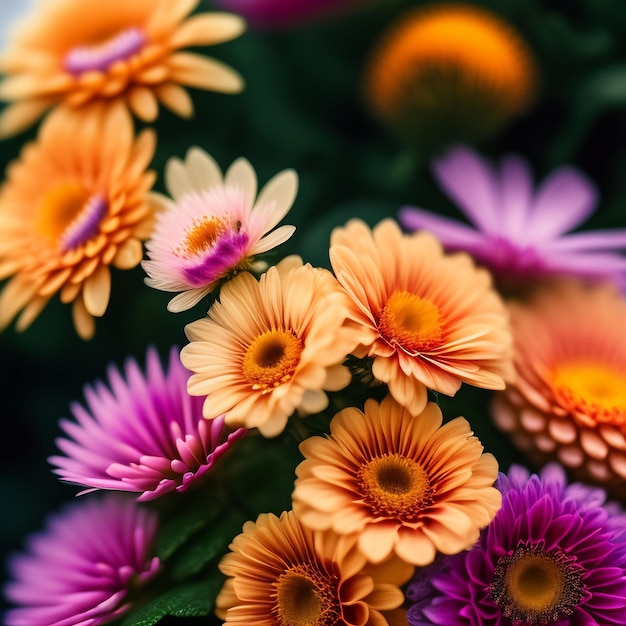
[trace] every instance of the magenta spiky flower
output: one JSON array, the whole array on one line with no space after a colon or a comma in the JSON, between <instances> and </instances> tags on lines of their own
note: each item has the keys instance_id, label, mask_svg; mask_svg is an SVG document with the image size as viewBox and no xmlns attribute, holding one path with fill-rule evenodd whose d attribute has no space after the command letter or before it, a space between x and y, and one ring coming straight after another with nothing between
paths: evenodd
<instances>
[{"instance_id":1,"label":"magenta spiky flower","mask_svg":"<svg viewBox=\"0 0 626 626\"><path fill-rule=\"evenodd\" d=\"M584 173L571 166L563 166L551 172L535 190L528 164L519 156L509 155L502 159L499 168L493 167L467 147L455 147L433 163L434 177L443 190L470 221L470 225L411 206L401 207L398 220L409 230L428 230L438 238L448 251L466 251L492 271L499 285L517 285L533 280L559 275L626 283L626 229L599 230L569 233L593 214L598 204L597 189Z\"/></svg>"},{"instance_id":2,"label":"magenta spiky flower","mask_svg":"<svg viewBox=\"0 0 626 626\"><path fill-rule=\"evenodd\" d=\"M9 562L10 581L4 586L4 595L14 606L4 616L6 626L95 626L111 622L127 611L132 603L128 594L135 592L158 572L160 565L159 559L151 554L150 548L157 531L158 518L154 511L143 507L122 494L108 494L104 496L74 501L49 517L44 529L28 538L26 551L13 556Z\"/></svg>"},{"instance_id":3,"label":"magenta spiky flower","mask_svg":"<svg viewBox=\"0 0 626 626\"><path fill-rule=\"evenodd\" d=\"M178 347L171 347L167 371L162 366L155 348L148 348L145 375L135 360L130 357L126 362L124 374L113 365L108 368L108 386L101 381L85 388L86 407L74 402L70 408L76 420L62 419L60 425L68 438L57 438L57 445L65 456L53 456L49 460L62 480L92 488L138 492L140 501L151 500L173 490L183 491L208 472L233 443L245 434L245 429L230 430L225 427L223 415L209 420L202 417L202 399L187 394L187 381L191 373L180 363Z\"/></svg>"},{"instance_id":4,"label":"magenta spiky flower","mask_svg":"<svg viewBox=\"0 0 626 626\"><path fill-rule=\"evenodd\" d=\"M432 572L420 571L407 590L407 597L413 604L406 615L410 626L438 625L454 626L597 625L616 626L623 624L626 601L626 545L623 540L625 516L619 509L605 504L606 493L578 482L568 485L562 467L551 463L538 475L531 475L523 468L514 465L507 476L501 475L496 484L503 494L502 507L492 522L482 531L480 539L471 550L445 559Z\"/></svg>"}]
</instances>

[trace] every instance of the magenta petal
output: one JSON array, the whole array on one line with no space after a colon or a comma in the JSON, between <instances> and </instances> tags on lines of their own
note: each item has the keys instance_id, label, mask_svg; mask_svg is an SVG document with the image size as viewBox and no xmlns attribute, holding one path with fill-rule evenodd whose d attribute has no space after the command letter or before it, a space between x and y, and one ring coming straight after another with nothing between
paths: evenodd
<instances>
[{"instance_id":1,"label":"magenta petal","mask_svg":"<svg viewBox=\"0 0 626 626\"><path fill-rule=\"evenodd\" d=\"M497 233L500 214L498 203L498 184L495 174L484 161L479 158L473 151L463 147L452 148L443 158L436 160L433 167L435 176L447 195L455 201L467 216L470 221L486 233Z\"/></svg>"},{"instance_id":2,"label":"magenta petal","mask_svg":"<svg viewBox=\"0 0 626 626\"><path fill-rule=\"evenodd\" d=\"M587 219L596 208L598 200L598 194L594 185L584 174L573 168L564 166L552 172L544 181L538 189L532 211L532 234L538 240L549 240L572 229Z\"/></svg>"}]
</instances>

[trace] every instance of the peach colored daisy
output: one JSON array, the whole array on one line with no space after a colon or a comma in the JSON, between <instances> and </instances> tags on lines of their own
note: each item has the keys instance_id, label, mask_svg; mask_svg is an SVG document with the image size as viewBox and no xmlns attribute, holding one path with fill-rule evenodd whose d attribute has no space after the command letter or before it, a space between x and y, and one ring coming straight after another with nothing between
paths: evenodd
<instances>
[{"instance_id":1,"label":"peach colored daisy","mask_svg":"<svg viewBox=\"0 0 626 626\"><path fill-rule=\"evenodd\" d=\"M292 498L294 512L304 525L315 530L332 529L339 534L357 536L359 548L370 562L379 563L394 553L405 562L420 566L432 563L437 553L455 554L474 545L480 530L492 520L501 505L501 493L493 486L498 474L498 464L493 455L483 452L483 446L473 434L466 419L460 416L442 426L442 412L435 403L429 402L421 414L414 416L389 395L379 404L373 399L367 399L363 412L352 406L339 412L330 423L330 435L310 437L299 445L305 458L296 469L297 478Z\"/></svg>"},{"instance_id":2,"label":"peach colored daisy","mask_svg":"<svg viewBox=\"0 0 626 626\"><path fill-rule=\"evenodd\" d=\"M576 282L563 281L536 293L530 301L510 303L514 341L515 383L496 397L493 406L493 415L496 425L509 434L515 444L539 464L557 458L576 479L600 483L611 491L617 490L622 498L625 494L626 466L626 336L623 329L626 318L626 299L615 287L608 285L591 286Z\"/></svg>"},{"instance_id":3,"label":"peach colored daisy","mask_svg":"<svg viewBox=\"0 0 626 626\"><path fill-rule=\"evenodd\" d=\"M189 309L217 287L220 282L243 270L254 269L263 262L253 260L255 256L266 252L287 240L295 230L294 226L284 225L272 230L291 208L297 192L298 180L294 170L285 170L272 178L261 190L257 198L257 177L247 159L237 159L223 175L218 165L205 151L196 147L188 151L184 162L177 158L168 160L165 172L166 184L174 200L157 193L151 194L152 201L160 208L154 233L145 245L149 259L141 263L149 277L144 280L150 287L170 292L181 292L168 303L168 310L177 312Z\"/></svg>"},{"instance_id":4,"label":"peach colored daisy","mask_svg":"<svg viewBox=\"0 0 626 626\"><path fill-rule=\"evenodd\" d=\"M426 231L404 236L393 219L385 219L372 230L361 220L353 219L344 227L336 228L331 235L330 258L335 275L352 300L350 317L360 328L359 346L353 353L358 358L373 357L372 374L387 385L391 394L415 415L426 406L428 389L453 396L463 382L487 389L502 389L512 372L511 355L511 337L505 305L492 286L491 276L486 270L477 268L467 254L445 255L439 242Z\"/></svg>"},{"instance_id":5,"label":"peach colored daisy","mask_svg":"<svg viewBox=\"0 0 626 626\"><path fill-rule=\"evenodd\" d=\"M188 390L191 395L205 396L204 417L211 418L224 413L227 425L259 429L263 436L272 437L283 431L288 419L296 409L302 415L321 412L329 403L325 391L336 391L348 385L351 379L349 369L341 364L357 342L353 331L343 325L349 308L347 298L329 271L303 264L299 257L291 256L272 267L258 280L248 272L243 272L222 286L219 299L211 306L207 317L187 325L185 331L190 343L181 350L181 359L186 368L195 373L189 379Z\"/></svg>"},{"instance_id":6,"label":"peach colored daisy","mask_svg":"<svg viewBox=\"0 0 626 626\"><path fill-rule=\"evenodd\" d=\"M19 312L17 330L24 330L38 315L52 296L58 293L63 303L72 303L74 324L79 335L86 340L93 335L95 327L93 318L102 316L107 309L111 288L111 264L118 269L129 269L138 265L143 256L142 242L150 233L153 226L153 212L147 201L147 194L155 179L154 172L145 170L153 156L155 145L154 131L147 129L135 140L132 121L127 111L119 106L77 112L59 108L52 113L42 126L37 140L24 147L19 158L8 167L6 180L0 191L0 279L10 278L0 294L0 329L5 328Z\"/></svg>"},{"instance_id":7,"label":"peach colored daisy","mask_svg":"<svg viewBox=\"0 0 626 626\"><path fill-rule=\"evenodd\" d=\"M49 108L61 103L76 107L89 103L122 101L143 121L152 121L157 118L159 102L180 116L189 117L193 112L193 104L185 86L220 92L233 93L241 91L243 83L238 73L216 60L181 50L188 47L213 45L236 38L244 31L245 23L240 17L226 13L202 13L189 17L201 0L57 0L39 0L30 14L17 23L7 46L0 56L0 72L7 76L0 85L0 98L12 103L0 116L0 138L14 135L28 128Z\"/></svg>"},{"instance_id":8,"label":"peach colored daisy","mask_svg":"<svg viewBox=\"0 0 626 626\"><path fill-rule=\"evenodd\" d=\"M356 548L356 538L337 535L329 531L317 533L302 526L291 510L278 517L272 514L261 514L256 521L244 524L242 533L235 538L229 547L231 551L222 558L219 568L228 578L216 601L216 614L225 621L225 626L273 624L284 626L302 625L383 626L399 622L387 620L386 611L396 611L402 604L405 596L398 587L411 577L414 567L395 559L377 566L369 564Z\"/></svg>"}]
</instances>

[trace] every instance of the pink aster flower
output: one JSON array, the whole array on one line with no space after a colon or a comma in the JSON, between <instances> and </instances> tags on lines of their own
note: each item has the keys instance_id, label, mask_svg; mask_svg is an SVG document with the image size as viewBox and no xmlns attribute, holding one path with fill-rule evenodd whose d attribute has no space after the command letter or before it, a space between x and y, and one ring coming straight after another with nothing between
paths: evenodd
<instances>
[{"instance_id":1,"label":"pink aster flower","mask_svg":"<svg viewBox=\"0 0 626 626\"><path fill-rule=\"evenodd\" d=\"M253 258L268 251L289 239L295 230L294 226L284 225L272 230L287 213L294 201L299 180L294 170L285 170L273 177L261 190L257 198L257 177L249 162L242 158L235 161L223 175L213 158L199 148L193 148L188 151L184 161L174 158L168 161L165 172L165 183L174 200L157 193L152 194L152 200L161 209L152 238L145 243L149 259L141 263L149 277L145 279L146 284L160 290L179 293L168 303L168 311L179 312L191 308L218 286L220 282L243 270L256 269Z\"/></svg>"},{"instance_id":2,"label":"pink aster flower","mask_svg":"<svg viewBox=\"0 0 626 626\"><path fill-rule=\"evenodd\" d=\"M252 24L261 27L267 27L291 24L329 14L343 8L356 3L360 0L216 0L216 4L225 10L240 14Z\"/></svg>"},{"instance_id":3,"label":"pink aster flower","mask_svg":"<svg viewBox=\"0 0 626 626\"><path fill-rule=\"evenodd\" d=\"M202 399L187 395L187 383L190 373L181 365L177 347L172 347L167 371L163 370L155 348L148 349L146 375L142 373L136 360L128 358L124 375L115 366L110 366L108 372L109 387L100 381L85 388L86 407L74 402L71 409L77 421L62 419L60 425L68 438L58 438L56 443L66 456L54 456L49 459L62 480L92 488L137 492L139 501L151 500L173 490L184 491L206 474L235 441L245 434L245 429L227 430L222 416L207 420L202 417Z\"/></svg>"},{"instance_id":4,"label":"pink aster flower","mask_svg":"<svg viewBox=\"0 0 626 626\"><path fill-rule=\"evenodd\" d=\"M600 230L567 234L592 215L598 202L597 189L583 173L570 166L563 166L555 170L534 191L530 169L525 161L514 155L503 157L499 170L492 167L466 147L455 147L434 163L434 175L446 194L456 203L474 227L408 205L399 210L399 221L409 230L425 229L433 233L449 251L467 251L492 271L499 286L519 286L531 280L565 275L594 280L612 280L622 284L626 279L626 258L619 253L626 249L626 229Z\"/></svg>"},{"instance_id":5,"label":"pink aster flower","mask_svg":"<svg viewBox=\"0 0 626 626\"><path fill-rule=\"evenodd\" d=\"M150 548L156 534L158 520L155 512L139 506L132 500L118 494L109 494L102 498L74 501L49 517L45 529L29 537L25 552L13 556L9 563L11 579L4 587L4 594L7 600L16 606L5 614L6 626L96 626L111 622L130 609L129 594L134 593L160 569L159 558L151 555Z\"/></svg>"}]
</instances>

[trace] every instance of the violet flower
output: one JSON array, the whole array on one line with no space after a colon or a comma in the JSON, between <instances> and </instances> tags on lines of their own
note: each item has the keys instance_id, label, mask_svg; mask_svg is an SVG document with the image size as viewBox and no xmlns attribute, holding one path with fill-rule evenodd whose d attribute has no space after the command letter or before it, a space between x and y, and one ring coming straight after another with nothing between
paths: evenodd
<instances>
[{"instance_id":1,"label":"violet flower","mask_svg":"<svg viewBox=\"0 0 626 626\"><path fill-rule=\"evenodd\" d=\"M411 206L402 207L399 211L399 221L408 230L426 229L434 234L448 251L465 251L491 270L498 285L518 286L533 280L563 275L593 280L611 280L621 285L626 283L626 257L619 253L626 251L626 229L599 230L566 234L591 216L597 206L598 196L595 186L583 173L570 166L563 166L555 170L534 190L530 170L526 162L516 155L509 155L503 158L499 169L493 168L467 147L455 147L433 163L434 175L442 189L459 207L473 226Z\"/></svg>"},{"instance_id":2,"label":"violet flower","mask_svg":"<svg viewBox=\"0 0 626 626\"><path fill-rule=\"evenodd\" d=\"M412 604L407 613L408 623L412 626L434 625L477 626L514 626L550 624L556 626L603 624L607 626L622 625L626 608L626 545L623 540L624 516L623 511L605 504L606 496L602 490L577 483L568 486L563 468L556 464L545 466L540 475L531 475L521 466L513 466L507 476L501 474L496 485L503 494L502 507L492 522L482 531L480 539L471 550L446 558L428 578L429 570L420 570L407 589L407 598Z\"/></svg>"}]
</instances>

